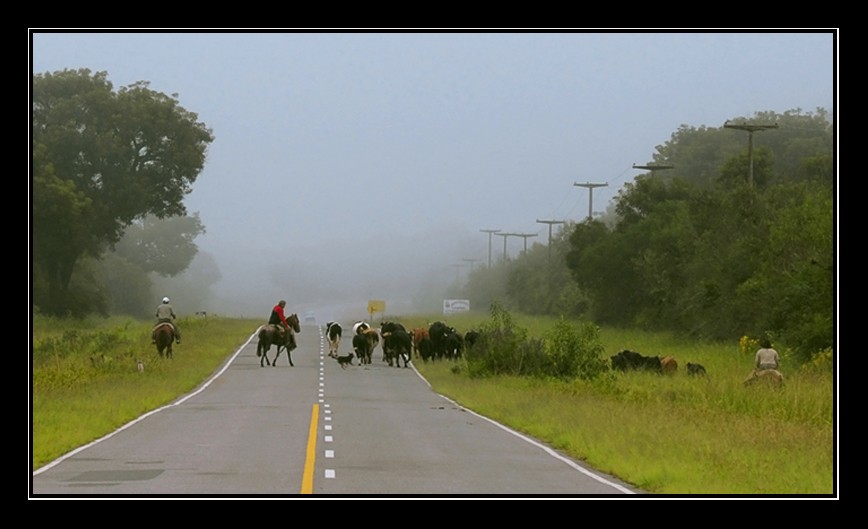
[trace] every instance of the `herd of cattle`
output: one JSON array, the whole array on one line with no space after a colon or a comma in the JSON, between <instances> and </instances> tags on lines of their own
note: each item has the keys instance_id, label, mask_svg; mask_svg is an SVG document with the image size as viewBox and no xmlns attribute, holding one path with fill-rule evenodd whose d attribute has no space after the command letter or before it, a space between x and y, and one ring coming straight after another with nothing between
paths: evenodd
<instances>
[{"instance_id":1,"label":"herd of cattle","mask_svg":"<svg viewBox=\"0 0 868 529\"><path fill-rule=\"evenodd\" d=\"M358 358L361 365L371 364L373 351L382 341L383 360L391 367L407 367L412 358L420 358L426 362L436 360L455 360L461 358L463 350L468 347L473 347L479 337L479 333L473 329L462 335L456 329L438 320L427 328L418 327L408 331L402 324L385 320L378 329L363 321L357 321L352 326L352 352L345 355L338 354L343 331L342 326L337 322L327 322L325 329L325 336L329 345L329 356L340 360L342 364L352 364L352 357ZM610 358L612 369L621 371L644 370L662 374L672 374L677 371L678 363L672 356L646 356L630 350L623 350ZM688 362L686 365L688 376L706 376L706 370L701 364Z\"/></svg>"},{"instance_id":2,"label":"herd of cattle","mask_svg":"<svg viewBox=\"0 0 868 529\"><path fill-rule=\"evenodd\" d=\"M677 370L678 364L675 358L670 356L645 356L639 353L628 350L623 350L611 357L611 365L613 369L621 371L638 370L642 370L665 374L674 374ZM701 364L689 362L686 364L688 375L693 376L705 376L707 373L705 369Z\"/></svg>"},{"instance_id":3,"label":"herd of cattle","mask_svg":"<svg viewBox=\"0 0 868 529\"><path fill-rule=\"evenodd\" d=\"M352 327L352 346L353 352L348 354L358 358L361 365L371 364L374 349L382 342L383 359L389 366L406 367L413 358L420 358L426 362L436 360L455 360L460 358L464 349L474 344L479 335L477 331L469 331L462 335L455 329L439 321L432 324L426 329L421 327L408 330L400 323L387 321L382 323L378 329L363 321L356 321ZM332 321L325 325L325 335L329 345L329 357L346 359L348 355L338 355L343 329L339 323ZM351 363L352 358L345 360Z\"/></svg>"}]
</instances>

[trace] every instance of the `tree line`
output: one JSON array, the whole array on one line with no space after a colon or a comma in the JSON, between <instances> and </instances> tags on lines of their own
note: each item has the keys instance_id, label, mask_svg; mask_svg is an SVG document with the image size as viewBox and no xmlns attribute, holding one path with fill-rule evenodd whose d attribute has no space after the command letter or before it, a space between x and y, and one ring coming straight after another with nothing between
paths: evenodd
<instances>
[{"instance_id":1,"label":"tree line","mask_svg":"<svg viewBox=\"0 0 868 529\"><path fill-rule=\"evenodd\" d=\"M776 128L756 132L750 150L744 129L683 125L656 149L651 163L669 169L646 172L622 188L609 211L601 218L563 224L548 247L537 242L518 258L474 270L458 296L471 299L476 307L500 303L506 309L535 314L575 317L604 324L674 331L689 336L714 339L764 335L784 343L805 359L834 345L835 277L835 205L834 124L825 109L808 112L797 109L782 113L764 112L728 120L732 123L776 124ZM127 314L144 317L152 309L154 281L186 272L194 263L200 284L186 286L185 299L202 299L221 275L211 257L198 251L194 238L206 230L196 214L188 214L183 202L203 168L213 132L174 97L151 90L144 81L115 90L106 73L82 69L32 75L31 252L31 290L33 309L50 315Z\"/></svg>"},{"instance_id":2,"label":"tree line","mask_svg":"<svg viewBox=\"0 0 868 529\"><path fill-rule=\"evenodd\" d=\"M142 315L153 299L150 290L154 275L170 277L186 270L198 251L193 239L205 230L197 215L189 216L183 202L204 166L207 148L214 138L211 130L194 114L181 106L176 98L150 89L144 80L115 90L106 73L80 69L32 75L31 248L31 295L34 309L50 315L84 315L92 313L123 313Z\"/></svg>"},{"instance_id":3,"label":"tree line","mask_svg":"<svg viewBox=\"0 0 868 529\"><path fill-rule=\"evenodd\" d=\"M461 295L474 300L476 307L496 301L522 313L577 317L604 324L670 331L697 338L726 339L743 336L767 336L791 349L803 361L834 346L835 278L835 185L833 124L825 111L803 112L797 109L780 114L765 112L729 121L739 123L774 123L779 127L755 133L751 151L745 132L725 127L714 128L681 126L667 142L657 147L649 166L670 167L665 170L651 170L623 187L605 217L565 224L548 247L537 243L516 259L473 271Z\"/></svg>"}]
</instances>

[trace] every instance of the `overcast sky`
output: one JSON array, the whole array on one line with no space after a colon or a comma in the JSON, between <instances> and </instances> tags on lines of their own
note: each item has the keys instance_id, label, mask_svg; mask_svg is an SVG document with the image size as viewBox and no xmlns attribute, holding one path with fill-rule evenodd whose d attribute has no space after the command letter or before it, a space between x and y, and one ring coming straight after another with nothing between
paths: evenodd
<instances>
[{"instance_id":1,"label":"overcast sky","mask_svg":"<svg viewBox=\"0 0 868 529\"><path fill-rule=\"evenodd\" d=\"M454 279L462 259L488 259L488 229L540 234L527 242L546 242L549 227L537 219L580 220L588 215L589 191L573 183L608 184L593 191L593 210L604 211L622 186L639 173L631 165L650 162L654 153L681 125L719 127L727 120L764 111L835 109L835 37L832 32L682 33L643 32L597 33L567 30L513 33L345 33L63 33L33 32L31 53L33 73L82 68L106 72L115 89L145 79L154 90L173 95L215 133L206 164L185 202L190 213L198 212L208 232L196 240L201 249L214 255L223 275L220 287L227 296L244 297L278 275L286 277L279 288L243 301L266 313L276 296L288 299L311 284L347 280L371 285L350 295L362 298L385 299L388 283L407 285L416 277ZM522 238L506 239L512 256L523 248ZM502 253L503 238L494 237L496 253Z\"/></svg>"}]
</instances>

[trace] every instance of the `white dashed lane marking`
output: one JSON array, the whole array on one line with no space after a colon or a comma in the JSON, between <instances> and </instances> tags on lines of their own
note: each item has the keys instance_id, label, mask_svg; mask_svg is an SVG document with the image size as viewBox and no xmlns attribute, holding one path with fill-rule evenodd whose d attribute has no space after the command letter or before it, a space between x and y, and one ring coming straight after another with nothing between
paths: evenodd
<instances>
[{"instance_id":1,"label":"white dashed lane marking","mask_svg":"<svg viewBox=\"0 0 868 529\"><path fill-rule=\"evenodd\" d=\"M319 389L318 396L324 410L324 419L326 423L330 422L332 418L329 404L325 403L325 389L324 375L325 371L324 352L324 345L325 341L322 328L319 328L320 332L320 366ZM335 470L331 468L324 469L324 477L327 479L334 479L336 476ZM323 452L326 459L334 459L334 450L328 449ZM333 435L324 435L324 442L329 443L333 442ZM323 424L323 429L327 432L332 430L332 424Z\"/></svg>"}]
</instances>

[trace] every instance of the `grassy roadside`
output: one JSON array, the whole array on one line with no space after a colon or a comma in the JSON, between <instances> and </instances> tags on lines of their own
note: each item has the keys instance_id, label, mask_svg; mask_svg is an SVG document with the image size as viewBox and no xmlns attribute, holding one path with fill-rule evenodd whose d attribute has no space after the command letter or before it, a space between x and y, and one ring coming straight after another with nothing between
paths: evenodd
<instances>
[{"instance_id":1,"label":"grassy roadside","mask_svg":"<svg viewBox=\"0 0 868 529\"><path fill-rule=\"evenodd\" d=\"M786 385L781 389L741 386L753 360L738 348L738 343L712 344L685 341L663 334L602 328L600 337L609 355L626 348L653 355L674 355L682 366L672 378L642 373L610 373L594 381L562 381L512 377L473 379L453 372L454 362L415 363L436 391L479 413L529 435L651 493L679 495L831 495L835 489L834 385L830 371L805 371L785 363ZM72 322L35 319L33 328L32 415L32 466L37 468L194 389L255 331L260 321L208 317L181 320L184 339L169 369L166 360L157 357L149 340L150 323L119 320ZM541 336L555 320L517 316L515 321L533 336ZM461 331L476 328L487 319L487 315L462 315L446 321ZM689 378L683 368L687 361L702 363L710 375L704 379ZM394 318L409 327L425 325L434 318ZM145 370L138 373L134 362L144 356Z\"/></svg>"},{"instance_id":2,"label":"grassy roadside","mask_svg":"<svg viewBox=\"0 0 868 529\"><path fill-rule=\"evenodd\" d=\"M31 383L32 421L32 466L34 470L78 447L95 440L147 412L160 407L193 390L225 362L229 355L245 342L261 323L257 320L210 318L182 318L179 323L184 339L171 360L159 357L150 341L151 322L115 319L74 322L41 318L34 319ZM144 371L138 372L137 360L143 360Z\"/></svg>"},{"instance_id":3,"label":"grassy roadside","mask_svg":"<svg viewBox=\"0 0 868 529\"><path fill-rule=\"evenodd\" d=\"M752 367L753 355L739 350L739 343L700 343L682 340L663 333L647 333L634 330L600 329L608 357L625 348L651 355L674 356L682 366L671 378L648 373L609 373L600 379L563 381L510 377L472 379L454 372L455 365L448 362L415 363L434 390L481 414L531 436L653 494L690 495L832 495L835 485L833 383L830 371L807 371L791 365L784 367L787 378L784 388L744 387L743 380ZM528 329L531 336L541 336L554 320L518 317L516 322ZM479 316L451 316L447 323L462 331L480 326ZM703 363L710 376L697 379L686 374L686 362ZM427 319L406 318L407 327L424 326Z\"/></svg>"}]
</instances>

